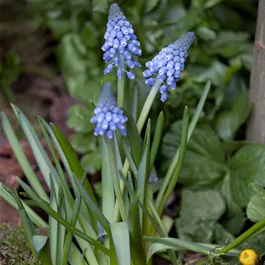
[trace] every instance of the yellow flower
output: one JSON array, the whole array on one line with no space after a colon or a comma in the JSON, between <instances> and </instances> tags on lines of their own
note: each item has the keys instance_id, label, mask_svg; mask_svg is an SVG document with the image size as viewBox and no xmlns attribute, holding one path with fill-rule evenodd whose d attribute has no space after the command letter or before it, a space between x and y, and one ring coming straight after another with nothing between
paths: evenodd
<instances>
[{"instance_id":1,"label":"yellow flower","mask_svg":"<svg viewBox=\"0 0 265 265\"><path fill-rule=\"evenodd\" d=\"M240 254L239 258L240 264L245 265L258 265L259 263L259 259L258 254L255 250L251 249L247 249L243 250Z\"/></svg>"}]
</instances>

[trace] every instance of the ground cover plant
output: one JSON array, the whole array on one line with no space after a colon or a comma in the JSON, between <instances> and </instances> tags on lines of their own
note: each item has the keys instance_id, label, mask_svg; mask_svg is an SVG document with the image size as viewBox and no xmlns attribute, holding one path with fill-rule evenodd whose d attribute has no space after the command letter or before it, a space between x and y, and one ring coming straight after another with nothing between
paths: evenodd
<instances>
[{"instance_id":1,"label":"ground cover plant","mask_svg":"<svg viewBox=\"0 0 265 265\"><path fill-rule=\"evenodd\" d=\"M206 254L210 258L222 262L219 255L224 253L229 257L238 257L241 248L253 247L260 255L264 255L264 209L263 204L264 190L263 164L264 146L249 144L233 141L238 130L249 114L246 90L231 103L232 112L220 111L211 124L215 131L202 119L201 125L196 127L198 121L203 115L203 108L210 89L210 81L206 84L197 106L190 115L188 108L182 108L177 115L183 114L183 118L167 125L168 131L163 134L165 124L164 113L154 111L148 120L148 115L151 108L155 103L155 96L160 93L161 104L167 104L174 95L190 47L195 39L194 32L188 32L171 44L167 43L166 47L152 59L142 65L136 59L142 55L141 47L132 25L115 3L110 8L109 18L102 48L107 66L103 72L111 78L103 77L101 96L87 103L87 107L75 106L80 118L76 125L86 127L86 132L91 132L89 142L82 142L83 149L88 143L101 151L87 158L94 166L100 159L102 181L100 190L96 196L87 179L86 175L70 144L56 127L48 124L40 118L40 127L47 142L55 165L49 159L40 142L36 133L23 113L13 104L14 112L30 144L40 169L50 190L51 194L46 194L22 152L7 116L2 113L2 126L27 177L27 183L20 181L20 185L24 190L22 199L1 184L1 196L18 209L33 253L44 264L130 264L151 264L152 256L158 252L173 264L177 264L176 252L181 254L185 249ZM172 195L177 181L182 185L180 212L177 220L161 215ZM27 206L36 204L50 215L48 224ZM236 239L241 232L246 219L243 210L246 206L248 219L257 223ZM38 235L34 227L33 222L40 228L49 228L48 236ZM150 93L142 102L138 100L143 86ZM174 222L177 229L178 238L168 237ZM163 151L159 162L154 166L159 150ZM72 189L70 191L64 174L67 173ZM157 181L156 171L165 178ZM75 128L76 118L68 121ZM61 156L62 166L59 161L57 155ZM113 94L116 89L117 100Z\"/></svg>"}]
</instances>

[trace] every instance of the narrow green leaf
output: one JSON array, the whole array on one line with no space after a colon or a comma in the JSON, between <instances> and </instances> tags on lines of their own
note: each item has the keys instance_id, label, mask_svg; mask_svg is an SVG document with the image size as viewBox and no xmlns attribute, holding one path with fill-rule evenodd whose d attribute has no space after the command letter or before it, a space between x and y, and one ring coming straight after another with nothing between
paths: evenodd
<instances>
[{"instance_id":1,"label":"narrow green leaf","mask_svg":"<svg viewBox=\"0 0 265 265\"><path fill-rule=\"evenodd\" d=\"M118 265L129 265L131 264L130 247L130 242L128 224L127 222L118 222L120 223L115 223L111 224L112 239L113 239L115 249L117 257L118 263Z\"/></svg>"},{"instance_id":2,"label":"narrow green leaf","mask_svg":"<svg viewBox=\"0 0 265 265\"><path fill-rule=\"evenodd\" d=\"M42 209L58 222L63 225L69 230L79 237L86 241L90 244L97 248L104 253L108 255L109 255L109 249L108 249L98 242L89 236L88 236L80 230L76 228L71 224L68 222L55 211L50 207L48 203L41 199L27 184L20 180L19 182L22 187L32 199L36 201L41 209Z\"/></svg>"},{"instance_id":3,"label":"narrow green leaf","mask_svg":"<svg viewBox=\"0 0 265 265\"><path fill-rule=\"evenodd\" d=\"M65 156L69 164L70 168L74 174L78 179L81 179L85 173L79 161L75 152L70 144L66 138L60 131L60 130L53 125L51 125L52 129L59 144L62 149ZM84 185L89 195L93 200L96 203L96 199L92 189L88 181L89 180L86 180Z\"/></svg>"},{"instance_id":4,"label":"narrow green leaf","mask_svg":"<svg viewBox=\"0 0 265 265\"><path fill-rule=\"evenodd\" d=\"M75 177L75 181L79 191L82 196L82 197L91 213L98 222L100 222L100 223L106 232L108 233L110 232L109 223L105 216L103 215L101 211L98 207L93 200L86 191L84 187L80 181L77 177Z\"/></svg>"},{"instance_id":5,"label":"narrow green leaf","mask_svg":"<svg viewBox=\"0 0 265 265\"><path fill-rule=\"evenodd\" d=\"M65 241L64 249L63 250L62 261L62 265L67 265L68 256L71 246L73 237L73 233L70 231L68 231ZM76 224L77 218L80 210L81 202L81 194L78 194L77 198L75 200L74 208L72 213L71 222L70 222L74 227Z\"/></svg>"},{"instance_id":6,"label":"narrow green leaf","mask_svg":"<svg viewBox=\"0 0 265 265\"><path fill-rule=\"evenodd\" d=\"M137 178L138 173L137 168L132 157L129 149L128 144L123 138L122 141L122 146L126 156L128 160L133 173Z\"/></svg>"},{"instance_id":7,"label":"narrow green leaf","mask_svg":"<svg viewBox=\"0 0 265 265\"><path fill-rule=\"evenodd\" d=\"M49 235L50 249L52 264L55 265L57 264L57 254L59 250L57 249L58 231L58 223L53 217L49 215ZM54 181L52 177L50 177L50 187L51 191L50 198L50 206L54 211L58 213L58 205L57 198Z\"/></svg>"},{"instance_id":8,"label":"narrow green leaf","mask_svg":"<svg viewBox=\"0 0 265 265\"><path fill-rule=\"evenodd\" d=\"M38 235L34 235L32 238L32 242L35 250L38 254L41 251L47 242L48 241L48 237L46 236Z\"/></svg>"},{"instance_id":9,"label":"narrow green leaf","mask_svg":"<svg viewBox=\"0 0 265 265\"><path fill-rule=\"evenodd\" d=\"M125 112L126 117L128 117L128 121L126 123L128 133L127 136L130 147L130 148L132 155L133 158L136 165L137 166L139 165L141 158L141 151L142 143L140 135L138 131L137 126L134 120L131 115L127 112L125 110L124 114Z\"/></svg>"},{"instance_id":10,"label":"narrow green leaf","mask_svg":"<svg viewBox=\"0 0 265 265\"><path fill-rule=\"evenodd\" d=\"M2 127L16 157L27 179L35 191L39 194L41 198L47 201L48 201L48 197L40 183L29 162L20 146L19 142L6 115L3 113L1 113Z\"/></svg>"},{"instance_id":11,"label":"narrow green leaf","mask_svg":"<svg viewBox=\"0 0 265 265\"><path fill-rule=\"evenodd\" d=\"M146 265L145 261L146 259L145 251L143 241L143 237L141 228L140 223L140 219L137 200L132 198L132 200L130 204L128 223L130 235L130 239L131 243L130 245L132 262L135 264L140 265Z\"/></svg>"},{"instance_id":12,"label":"narrow green leaf","mask_svg":"<svg viewBox=\"0 0 265 265\"><path fill-rule=\"evenodd\" d=\"M204 254L209 254L212 250L212 249L201 245L189 242L188 242L173 238L166 238L148 237L144 237L144 240L147 240L152 242L155 243L163 244L164 246L164 250L169 249L174 249L174 248L178 250L179 249L187 250ZM147 257L147 262L150 258L154 253L152 253L157 247L157 246L155 247L150 247ZM162 250L161 246L160 248L160 252Z\"/></svg>"},{"instance_id":13,"label":"narrow green leaf","mask_svg":"<svg viewBox=\"0 0 265 265\"><path fill-rule=\"evenodd\" d=\"M48 228L48 224L37 214L26 204L22 201L22 204L25 209L26 212L32 221L37 227L41 229L45 229ZM18 210L18 206L15 200L11 194L12 194L11 190L10 190L1 183L0 184L0 197L1 197L6 201L13 207Z\"/></svg>"},{"instance_id":14,"label":"narrow green leaf","mask_svg":"<svg viewBox=\"0 0 265 265\"><path fill-rule=\"evenodd\" d=\"M138 170L137 185L137 193L139 194L139 198L141 202L145 205L146 192L147 186L149 166L149 160L150 144L151 124L150 120L148 120L147 127L145 135L144 143L143 152L139 166ZM140 221L142 225L143 219L143 214L141 210L140 213Z\"/></svg>"},{"instance_id":15,"label":"narrow green leaf","mask_svg":"<svg viewBox=\"0 0 265 265\"><path fill-rule=\"evenodd\" d=\"M161 111L158 117L156 126L155 131L154 137L152 143L150 154L150 167L149 172L151 172L154 164L157 153L161 139L163 133L164 123L164 115Z\"/></svg>"},{"instance_id":16,"label":"narrow green leaf","mask_svg":"<svg viewBox=\"0 0 265 265\"><path fill-rule=\"evenodd\" d=\"M114 193L113 182L112 177L110 173L110 166L109 162L107 145L105 140L102 136L101 141L101 149L102 169L102 212L103 214L110 223L114 222L115 198Z\"/></svg>"},{"instance_id":17,"label":"narrow green leaf","mask_svg":"<svg viewBox=\"0 0 265 265\"><path fill-rule=\"evenodd\" d=\"M18 210L21 222L22 222L25 233L31 250L34 256L37 257L39 257L38 256L35 250L32 242L32 238L36 233L36 231L32 222L26 212L23 205L21 200L18 195L17 191L16 190L13 194L13 198L14 198L18 206Z\"/></svg>"}]
</instances>

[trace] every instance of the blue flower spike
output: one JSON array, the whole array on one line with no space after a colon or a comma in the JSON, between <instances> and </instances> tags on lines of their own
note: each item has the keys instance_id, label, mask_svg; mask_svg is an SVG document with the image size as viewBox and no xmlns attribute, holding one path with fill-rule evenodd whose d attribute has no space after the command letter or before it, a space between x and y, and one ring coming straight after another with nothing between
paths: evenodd
<instances>
[{"instance_id":1,"label":"blue flower spike","mask_svg":"<svg viewBox=\"0 0 265 265\"><path fill-rule=\"evenodd\" d=\"M189 32L177 40L172 44L162 49L159 54L154 57L153 60L147 62L146 65L147 69L143 73L144 78L146 79L145 82L148 86L152 87L156 80L161 84L160 89L161 97L160 99L163 103L167 98L169 89L173 91L176 87L176 83L180 78L181 71L185 70L184 69L184 63L188 55L188 52L191 45L195 38L195 34L193 32Z\"/></svg>"},{"instance_id":2,"label":"blue flower spike","mask_svg":"<svg viewBox=\"0 0 265 265\"><path fill-rule=\"evenodd\" d=\"M123 115L123 111L118 107L115 97L113 93L111 83L106 83L103 88L100 98L94 112L95 115L91 118L90 122L97 125L95 126L94 133L95 136L101 135L102 136L106 135L108 139L112 139L117 128L123 137L127 132L124 124L127 120L127 117Z\"/></svg>"},{"instance_id":3,"label":"blue flower spike","mask_svg":"<svg viewBox=\"0 0 265 265\"><path fill-rule=\"evenodd\" d=\"M102 48L104 52L103 58L108 65L104 70L104 74L109 74L116 67L118 68L117 73L117 77L121 78L124 72L126 72L129 79L134 79L135 77L134 73L131 70L135 67L142 67L138 62L134 60L135 56L140 56L142 52L140 48L139 49L140 44L134 32L133 28L131 24L127 19L117 4L115 3L110 6L107 26L107 30L104 36L105 42ZM126 70L127 66L131 71Z\"/></svg>"}]
</instances>

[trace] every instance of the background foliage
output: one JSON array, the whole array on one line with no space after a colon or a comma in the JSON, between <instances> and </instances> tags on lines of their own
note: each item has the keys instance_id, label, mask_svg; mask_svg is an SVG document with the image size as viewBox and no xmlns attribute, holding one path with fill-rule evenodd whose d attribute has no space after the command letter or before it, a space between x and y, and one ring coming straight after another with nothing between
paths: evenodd
<instances>
[{"instance_id":1,"label":"background foliage","mask_svg":"<svg viewBox=\"0 0 265 265\"><path fill-rule=\"evenodd\" d=\"M154 104L151 115L155 118L162 107L165 114L166 133L163 138L160 159L155 163L158 176L162 176L178 145L180 134L181 117L185 104L192 112L201 96L203 85L208 79L212 80L212 88L206 104L205 111L201 118L201 125L196 129L188 147L180 180L183 190L178 194L181 204L179 216L175 221L179 238L194 241L224 243L228 236L232 239L242 231L246 220L245 209L250 220L256 222L264 217L262 202L264 195L248 185L252 182L264 187L264 164L265 150L263 146L250 144L244 141L244 124L252 107L248 105L248 86L252 60L252 46L255 30L257 2L249 0L239 1L205 0L137 0L135 1L116 1L134 26L144 54L140 59L144 69L144 62L150 59L163 47L174 41L188 31L194 31L197 37L191 48L187 65L176 90L170 94L169 100L163 105L158 101ZM82 104L73 106L69 112L68 126L77 132L70 138L75 150L82 154L82 164L87 173L94 174L100 169L99 154L99 145L92 133L93 126L89 122L92 113L91 101L97 102L102 82L114 80L114 76L102 77L102 72L105 66L100 48L103 43L108 7L114 1L102 0L54 0L49 2L42 0L29 0L29 10L33 24L36 28L49 29L52 36L52 53L55 57L55 63L64 77L68 93L82 102ZM148 93L149 89L140 77L133 82L139 89L139 102ZM259 205L257 209L253 210L253 205ZM260 252L264 253L264 247Z\"/></svg>"}]
</instances>

